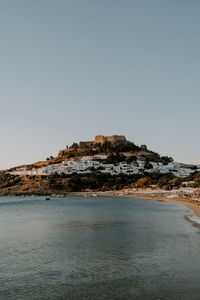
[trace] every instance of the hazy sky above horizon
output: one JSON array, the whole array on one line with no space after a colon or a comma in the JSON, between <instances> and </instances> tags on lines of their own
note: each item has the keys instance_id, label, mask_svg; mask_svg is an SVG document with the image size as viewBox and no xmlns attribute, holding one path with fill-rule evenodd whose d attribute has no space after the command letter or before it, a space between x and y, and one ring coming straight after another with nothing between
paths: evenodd
<instances>
[{"instance_id":1,"label":"hazy sky above horizon","mask_svg":"<svg viewBox=\"0 0 200 300\"><path fill-rule=\"evenodd\" d=\"M171 156L177 161L200 164L200 143L196 132L200 124L199 114L200 110L200 37L200 1L165 0L65 0L0 0L0 36L1 40L0 55L0 76L1 84L0 95L1 107L0 128L1 132L0 169L45 159L48 155L56 155L58 151L74 141L91 140L98 134L110 135L115 134L122 134L139 145L146 144L151 149L163 155Z\"/></svg>"}]
</instances>

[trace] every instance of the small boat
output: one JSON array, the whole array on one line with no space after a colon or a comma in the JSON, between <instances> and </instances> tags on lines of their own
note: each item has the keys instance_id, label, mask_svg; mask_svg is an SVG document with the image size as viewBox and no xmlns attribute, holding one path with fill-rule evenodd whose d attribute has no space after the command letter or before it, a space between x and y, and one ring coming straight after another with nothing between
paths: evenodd
<instances>
[{"instance_id":1,"label":"small boat","mask_svg":"<svg viewBox=\"0 0 200 300\"><path fill-rule=\"evenodd\" d=\"M44 200L50 200L50 198L49 197L45 197Z\"/></svg>"}]
</instances>

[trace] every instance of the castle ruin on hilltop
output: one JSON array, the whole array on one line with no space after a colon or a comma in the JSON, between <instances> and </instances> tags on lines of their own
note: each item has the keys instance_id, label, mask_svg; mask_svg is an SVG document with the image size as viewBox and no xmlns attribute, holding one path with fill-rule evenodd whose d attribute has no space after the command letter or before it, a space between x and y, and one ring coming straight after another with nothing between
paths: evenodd
<instances>
[{"instance_id":1,"label":"castle ruin on hilltop","mask_svg":"<svg viewBox=\"0 0 200 300\"><path fill-rule=\"evenodd\" d=\"M113 142L120 141L126 141L126 137L122 135L115 135L109 136L97 135L99 136L95 136L95 138L94 143L98 143L103 144L106 142L115 143Z\"/></svg>"},{"instance_id":2,"label":"castle ruin on hilltop","mask_svg":"<svg viewBox=\"0 0 200 300\"><path fill-rule=\"evenodd\" d=\"M62 156L70 151L74 149L86 149L95 147L96 145L99 146L106 144L104 143L109 143L114 144L120 142L118 143L122 143L126 144L127 142L126 137L122 135L113 135L111 136L97 135L93 141L80 141L78 145L78 143L73 143L72 146L68 147L67 145L67 149L61 150L60 150L58 155L59 157Z\"/></svg>"},{"instance_id":3,"label":"castle ruin on hilltop","mask_svg":"<svg viewBox=\"0 0 200 300\"><path fill-rule=\"evenodd\" d=\"M107 142L114 143L118 141L126 141L126 137L122 135L118 135L106 136L102 135L99 135L95 136L95 137L94 141L82 141L79 143L79 147L82 148L89 147L93 145L94 144L100 144L102 145Z\"/></svg>"}]
</instances>

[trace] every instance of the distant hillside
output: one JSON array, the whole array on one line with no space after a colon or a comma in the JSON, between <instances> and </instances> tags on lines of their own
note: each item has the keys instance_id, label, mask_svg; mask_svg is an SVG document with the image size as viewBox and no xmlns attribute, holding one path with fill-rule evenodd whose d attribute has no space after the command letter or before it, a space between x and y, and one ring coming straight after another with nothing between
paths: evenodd
<instances>
[{"instance_id":1,"label":"distant hillside","mask_svg":"<svg viewBox=\"0 0 200 300\"><path fill-rule=\"evenodd\" d=\"M200 170L200 166L182 164L173 161L172 157L163 156L148 149L146 145L138 146L128 140L123 136L115 135L106 137L101 135L95 137L94 141L82 141L78 143L74 143L64 149L60 150L57 157L50 156L45 161L16 167L0 173L0 185L1 193L6 194L36 194L66 193L74 191L82 191L90 189L95 190L101 190L120 189L128 186L137 187L155 185L169 189L182 184L189 184L198 185L198 181Z\"/></svg>"}]
</instances>

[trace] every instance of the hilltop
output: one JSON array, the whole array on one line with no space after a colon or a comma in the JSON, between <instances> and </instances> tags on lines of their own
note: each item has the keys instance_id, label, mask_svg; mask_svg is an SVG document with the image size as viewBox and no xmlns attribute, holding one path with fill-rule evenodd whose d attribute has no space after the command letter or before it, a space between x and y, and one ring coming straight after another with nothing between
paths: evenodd
<instances>
[{"instance_id":1,"label":"hilltop","mask_svg":"<svg viewBox=\"0 0 200 300\"><path fill-rule=\"evenodd\" d=\"M119 135L106 136L98 135L91 141L81 141L68 146L64 149L59 150L57 157L50 156L44 161L26 165L20 166L1 172L0 179L0 188L2 194L39 194L64 193L92 190L104 191L109 190L119 190L125 187L146 187L154 185L161 188L170 189L181 185L194 186L199 187L199 182L200 166L190 165L174 162L171 157L163 156L148 149L146 145L137 146L134 142L128 141L125 136Z\"/></svg>"}]
</instances>

